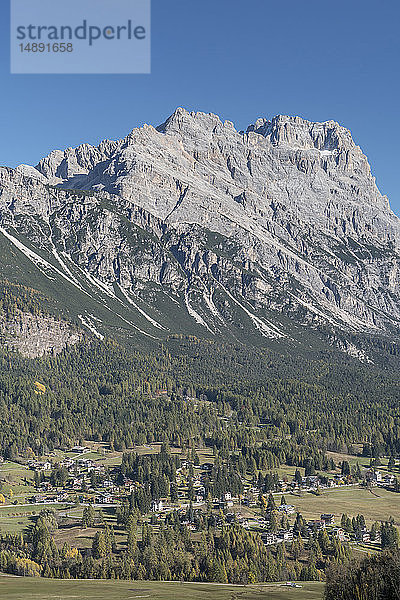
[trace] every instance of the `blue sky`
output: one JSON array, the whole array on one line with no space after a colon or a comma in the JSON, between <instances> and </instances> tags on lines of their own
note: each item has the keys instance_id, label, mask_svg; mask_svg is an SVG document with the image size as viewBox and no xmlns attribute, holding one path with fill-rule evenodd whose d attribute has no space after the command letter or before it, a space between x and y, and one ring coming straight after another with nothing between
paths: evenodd
<instances>
[{"instance_id":1,"label":"blue sky","mask_svg":"<svg viewBox=\"0 0 400 600\"><path fill-rule=\"evenodd\" d=\"M9 24L8 1L1 3L0 104L0 165L15 166L20 163L34 164L54 148L63 148L85 142L96 144L103 138L115 139L126 135L131 129L144 123L159 124L178 106L217 114L234 122L240 130L260 116L271 117L277 114L292 114L318 121L333 119L351 129L354 138L368 156L381 191L388 195L393 209L400 215L399 170L400 146L400 93L399 72L400 44L399 39L400 3L396 0L338 0L334 2L282 0L278 3L267 0L152 0L152 73L148 75L9 75Z\"/></svg>"}]
</instances>

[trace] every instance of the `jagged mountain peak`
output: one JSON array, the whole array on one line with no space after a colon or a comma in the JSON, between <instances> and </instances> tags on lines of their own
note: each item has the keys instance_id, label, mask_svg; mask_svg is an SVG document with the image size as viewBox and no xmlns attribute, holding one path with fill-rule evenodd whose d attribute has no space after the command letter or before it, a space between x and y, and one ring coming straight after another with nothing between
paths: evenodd
<instances>
[{"instance_id":1,"label":"jagged mountain peak","mask_svg":"<svg viewBox=\"0 0 400 600\"><path fill-rule=\"evenodd\" d=\"M94 146L84 143L75 148L69 147L63 151L59 150L53 150L36 165L35 169L51 181L55 179L64 180L77 175L86 173L101 161L110 158L121 142L122 141L112 141L107 139L100 142L99 146Z\"/></svg>"},{"instance_id":2,"label":"jagged mountain peak","mask_svg":"<svg viewBox=\"0 0 400 600\"><path fill-rule=\"evenodd\" d=\"M189 129L195 125L208 129L213 129L224 126L234 127L232 122L227 120L224 123L217 114L198 111L189 111L179 106L166 120L166 121L157 127L157 131L164 133L179 130Z\"/></svg>"},{"instance_id":3,"label":"jagged mountain peak","mask_svg":"<svg viewBox=\"0 0 400 600\"><path fill-rule=\"evenodd\" d=\"M277 115L271 119L259 118L255 123L248 126L245 134L237 131L231 121L222 122L218 116L212 113L188 111L180 106L162 124L155 128L146 124L139 128L135 128L124 138L115 141L104 140L97 146L82 144L75 148L68 148L64 151L54 150L37 164L35 169L53 183L62 184L69 180L78 188L89 182L84 178L94 170L98 171L108 161L124 161L127 148L131 154L139 148L151 150L152 147L164 148L170 154L174 146L157 138L159 134L183 144L182 150L189 153L197 160L203 156L217 158L218 150L228 156L234 157L240 147L243 154L256 151L257 145L260 152L276 147L286 148L293 151L320 151L319 159L326 162L332 157L328 164L329 169L345 166L350 171L370 176L370 170L367 159L353 140L350 131L334 121L312 122L297 116ZM257 140L247 138L253 134L258 134ZM312 161L312 156L304 159Z\"/></svg>"},{"instance_id":4,"label":"jagged mountain peak","mask_svg":"<svg viewBox=\"0 0 400 600\"><path fill-rule=\"evenodd\" d=\"M322 122L312 122L297 116L277 115L270 120L262 118L257 119L255 123L251 125L247 128L247 132L255 132L269 139L271 143L276 145L283 144L296 148L311 149L316 149L322 151L340 151L348 149L355 150L360 150L354 142L350 131L333 120Z\"/></svg>"},{"instance_id":5,"label":"jagged mountain peak","mask_svg":"<svg viewBox=\"0 0 400 600\"><path fill-rule=\"evenodd\" d=\"M258 118L254 124L250 124L246 129L246 133L253 132L269 138L272 143L279 144L285 144L306 149L331 150L358 149L352 138L351 132L346 128L333 120L329 120L322 122L315 122L296 116L278 114L270 119L263 117ZM217 114L198 111L189 111L179 106L163 123L156 128L157 132L172 134L190 132L201 129L215 133L222 133L224 128L235 129L234 124L228 120L223 122Z\"/></svg>"}]
</instances>

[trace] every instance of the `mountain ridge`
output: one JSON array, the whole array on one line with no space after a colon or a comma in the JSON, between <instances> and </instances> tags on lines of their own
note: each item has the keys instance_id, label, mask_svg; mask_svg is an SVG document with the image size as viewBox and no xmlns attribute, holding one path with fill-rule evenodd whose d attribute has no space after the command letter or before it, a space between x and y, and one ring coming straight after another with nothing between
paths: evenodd
<instances>
[{"instance_id":1,"label":"mountain ridge","mask_svg":"<svg viewBox=\"0 0 400 600\"><path fill-rule=\"evenodd\" d=\"M335 122L314 123L301 118L279 115L270 120L261 118L241 133L212 113L188 112L180 107L157 129L149 125L134 129L122 140L102 142L96 147L85 144L63 151L55 150L33 167L0 168L0 212L2 231L37 253L36 266L44 259L53 273L90 296L95 288L97 301L118 304L130 328L158 339L160 332L221 336L231 339L292 340L299 342L306 331L328 328L333 336L366 334L398 338L400 319L400 219L391 211L388 199L379 192L365 155L352 139L350 131ZM93 311L99 323L99 336L107 332L107 319ZM83 313L83 320L88 323L89 313Z\"/></svg>"}]
</instances>

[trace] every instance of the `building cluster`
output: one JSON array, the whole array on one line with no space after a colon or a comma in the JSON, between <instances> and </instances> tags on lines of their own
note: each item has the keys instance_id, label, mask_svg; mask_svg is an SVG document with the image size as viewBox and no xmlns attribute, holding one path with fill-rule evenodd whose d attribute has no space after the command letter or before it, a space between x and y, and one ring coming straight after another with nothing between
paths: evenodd
<instances>
[{"instance_id":1,"label":"building cluster","mask_svg":"<svg viewBox=\"0 0 400 600\"><path fill-rule=\"evenodd\" d=\"M292 481L275 477L273 490L266 491L262 481L250 483L242 477L242 494L235 494L227 488L220 496L211 498L209 494L210 484L214 465L210 462L195 466L189 461L183 460L176 472L177 502L171 502L166 498L154 498L151 504L152 519L158 520L176 510L182 524L192 531L196 531L206 502L213 507L213 517L217 526L234 521L240 524L245 528L259 531L265 544L272 545L292 541L295 535L294 525L290 526L287 518L296 512L295 506L283 500L280 506L273 509L277 517L275 527L271 528L270 514L264 509L263 514L249 516L249 511L244 509L262 507L262 501L270 493L284 493L309 491L346 485L355 485L350 475L335 475L328 477L317 475L300 476L298 470ZM36 503L89 501L99 505L118 505L143 485L123 475L119 466L107 468L99 460L95 461L87 455L91 450L83 446L76 446L71 449L66 457L56 464L47 461L31 460L27 461L27 467L35 472L37 492L30 500ZM310 537L322 531L326 531L330 538L335 538L343 542L353 540L363 543L371 541L378 542L375 532L372 540L371 533L366 528L350 534L341 527L335 525L335 518L333 514L321 514L320 519L310 520L302 525L302 537ZM394 486L397 478L389 473L384 475L379 471L370 467L362 472L363 482L369 485ZM189 481L192 487L192 493L189 502L188 493Z\"/></svg>"},{"instance_id":2,"label":"building cluster","mask_svg":"<svg viewBox=\"0 0 400 600\"><path fill-rule=\"evenodd\" d=\"M395 475L389 473L384 476L379 470L369 469L364 471L363 475L365 482L372 486L392 486L396 481Z\"/></svg>"}]
</instances>

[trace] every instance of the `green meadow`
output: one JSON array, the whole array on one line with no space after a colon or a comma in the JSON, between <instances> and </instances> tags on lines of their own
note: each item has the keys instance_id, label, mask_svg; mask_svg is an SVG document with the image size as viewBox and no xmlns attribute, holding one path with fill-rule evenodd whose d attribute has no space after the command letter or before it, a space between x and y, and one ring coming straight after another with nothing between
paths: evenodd
<instances>
[{"instance_id":1,"label":"green meadow","mask_svg":"<svg viewBox=\"0 0 400 600\"><path fill-rule=\"evenodd\" d=\"M323 583L302 583L300 588L289 588L280 584L271 584L242 586L190 583L174 583L139 581L91 580L56 580L40 578L6 577L0 576L0 598L10 600L97 600L101 598L105 600L129 600L137 598L148 598L152 600L201 600L205 599L214 600L322 600L323 594Z\"/></svg>"}]
</instances>

